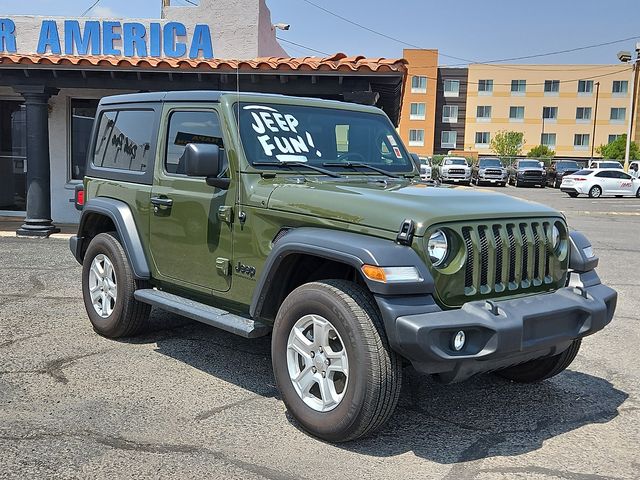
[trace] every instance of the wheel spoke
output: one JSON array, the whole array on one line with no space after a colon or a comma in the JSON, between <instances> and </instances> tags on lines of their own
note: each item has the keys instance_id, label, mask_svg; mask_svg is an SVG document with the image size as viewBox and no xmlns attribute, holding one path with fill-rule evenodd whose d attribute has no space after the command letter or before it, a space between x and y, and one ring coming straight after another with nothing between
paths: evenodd
<instances>
[{"instance_id":1,"label":"wheel spoke","mask_svg":"<svg viewBox=\"0 0 640 480\"><path fill-rule=\"evenodd\" d=\"M104 277L109 280L113 279L112 278L113 271L113 267L110 261L106 258L105 257L104 264Z\"/></svg>"},{"instance_id":2,"label":"wheel spoke","mask_svg":"<svg viewBox=\"0 0 640 480\"><path fill-rule=\"evenodd\" d=\"M99 285L96 285L90 289L90 294L92 302L95 305L97 301L101 296L102 293L99 287Z\"/></svg>"},{"instance_id":3,"label":"wheel spoke","mask_svg":"<svg viewBox=\"0 0 640 480\"><path fill-rule=\"evenodd\" d=\"M292 382L298 386L298 390L303 397L309 395L309 391L313 386L315 382L314 375L310 365L307 365L296 377L292 379Z\"/></svg>"},{"instance_id":4,"label":"wheel spoke","mask_svg":"<svg viewBox=\"0 0 640 480\"><path fill-rule=\"evenodd\" d=\"M324 409L329 408L333 406L339 402L339 399L334 395L335 391L332 387L331 383L328 377L321 378L318 383L320 391L321 399Z\"/></svg>"},{"instance_id":5,"label":"wheel spoke","mask_svg":"<svg viewBox=\"0 0 640 480\"><path fill-rule=\"evenodd\" d=\"M295 350L298 354L302 356L306 359L310 359L311 357L310 353L313 347L313 343L307 339L299 328L294 327L294 332L293 338L290 338L289 347Z\"/></svg>"},{"instance_id":6,"label":"wheel spoke","mask_svg":"<svg viewBox=\"0 0 640 480\"><path fill-rule=\"evenodd\" d=\"M103 276L103 272L102 272L100 264L96 258L92 263L91 268L91 270L98 279L101 279Z\"/></svg>"},{"instance_id":7,"label":"wheel spoke","mask_svg":"<svg viewBox=\"0 0 640 480\"><path fill-rule=\"evenodd\" d=\"M327 368L327 372L338 372L343 373L346 377L348 373L348 361L346 355L343 351L331 355L327 354L327 357L330 358L330 364Z\"/></svg>"},{"instance_id":8,"label":"wheel spoke","mask_svg":"<svg viewBox=\"0 0 640 480\"><path fill-rule=\"evenodd\" d=\"M322 346L324 349L329 343L329 333L332 329L331 324L325 319L321 317L317 316L313 316L313 332L314 344L318 346Z\"/></svg>"}]
</instances>

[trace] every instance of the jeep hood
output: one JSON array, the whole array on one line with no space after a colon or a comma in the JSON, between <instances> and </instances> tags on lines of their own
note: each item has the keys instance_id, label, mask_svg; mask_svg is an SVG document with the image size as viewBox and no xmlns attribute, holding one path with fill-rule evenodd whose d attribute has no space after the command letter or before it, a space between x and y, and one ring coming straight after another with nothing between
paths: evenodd
<instances>
[{"instance_id":1,"label":"jeep hood","mask_svg":"<svg viewBox=\"0 0 640 480\"><path fill-rule=\"evenodd\" d=\"M310 179L304 183L297 184L285 183L279 184L271 194L268 203L270 209L295 213L395 232L405 218L416 221L416 234L421 236L429 226L437 223L470 220L550 216L561 217L560 213L549 207L491 191L481 191L466 187L449 187L433 186L417 183L392 181L388 182L322 181Z\"/></svg>"}]
</instances>

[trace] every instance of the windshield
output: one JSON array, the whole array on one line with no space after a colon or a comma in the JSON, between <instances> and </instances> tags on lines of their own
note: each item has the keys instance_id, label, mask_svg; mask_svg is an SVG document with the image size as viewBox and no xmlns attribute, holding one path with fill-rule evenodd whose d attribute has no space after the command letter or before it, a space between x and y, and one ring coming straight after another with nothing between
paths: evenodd
<instances>
[{"instance_id":1,"label":"windshield","mask_svg":"<svg viewBox=\"0 0 640 480\"><path fill-rule=\"evenodd\" d=\"M444 161L444 165L465 165L466 167L467 163L464 158L445 158Z\"/></svg>"},{"instance_id":2,"label":"windshield","mask_svg":"<svg viewBox=\"0 0 640 480\"><path fill-rule=\"evenodd\" d=\"M518 168L540 168L540 162L536 161L520 161L518 164Z\"/></svg>"},{"instance_id":3,"label":"windshield","mask_svg":"<svg viewBox=\"0 0 640 480\"><path fill-rule=\"evenodd\" d=\"M502 163L497 159L480 159L479 162L479 168L496 167L502 167Z\"/></svg>"},{"instance_id":4,"label":"windshield","mask_svg":"<svg viewBox=\"0 0 640 480\"><path fill-rule=\"evenodd\" d=\"M251 164L263 162L301 162L320 167L330 162L351 163L361 163L389 171L409 172L413 170L413 162L388 119L381 115L363 112L296 105L240 103L239 114L240 135L246 156Z\"/></svg>"},{"instance_id":5,"label":"windshield","mask_svg":"<svg viewBox=\"0 0 640 480\"><path fill-rule=\"evenodd\" d=\"M599 164L599 168L609 168L618 169L622 168L622 165L618 162L602 162Z\"/></svg>"},{"instance_id":6,"label":"windshield","mask_svg":"<svg viewBox=\"0 0 640 480\"><path fill-rule=\"evenodd\" d=\"M578 164L575 162L567 161L563 161L565 162L558 162L555 167L559 170L565 170L574 169L578 170L580 168Z\"/></svg>"}]
</instances>

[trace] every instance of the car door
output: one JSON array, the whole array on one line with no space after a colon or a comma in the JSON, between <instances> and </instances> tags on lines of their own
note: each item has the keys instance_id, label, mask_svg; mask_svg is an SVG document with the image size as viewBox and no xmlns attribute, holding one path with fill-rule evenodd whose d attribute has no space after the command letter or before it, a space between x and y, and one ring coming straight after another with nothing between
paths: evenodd
<instances>
[{"instance_id":1,"label":"car door","mask_svg":"<svg viewBox=\"0 0 640 480\"><path fill-rule=\"evenodd\" d=\"M225 155L224 144L219 112L214 108L190 107L165 105L161 135L162 147L156 170L151 196L153 210L150 222L150 235L151 255L160 280L203 292L229 290L232 281L229 273L232 255L232 240L231 209L234 202L234 189L224 190L207 185L204 177L190 177L185 175L182 154L188 143L218 144L221 155Z\"/></svg>"},{"instance_id":2,"label":"car door","mask_svg":"<svg viewBox=\"0 0 640 480\"><path fill-rule=\"evenodd\" d=\"M606 170L598 172L594 175L594 180L595 184L601 187L603 195L609 195L617 193L617 182L612 171Z\"/></svg>"},{"instance_id":3,"label":"car door","mask_svg":"<svg viewBox=\"0 0 640 480\"><path fill-rule=\"evenodd\" d=\"M622 171L613 172L616 182L616 187L618 194L629 195L635 194L633 177L626 173Z\"/></svg>"}]
</instances>

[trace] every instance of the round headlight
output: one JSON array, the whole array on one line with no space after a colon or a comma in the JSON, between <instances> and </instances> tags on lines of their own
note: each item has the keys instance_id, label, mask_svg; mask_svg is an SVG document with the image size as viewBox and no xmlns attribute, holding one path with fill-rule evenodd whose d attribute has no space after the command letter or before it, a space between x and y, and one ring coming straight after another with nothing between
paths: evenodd
<instances>
[{"instance_id":1,"label":"round headlight","mask_svg":"<svg viewBox=\"0 0 640 480\"><path fill-rule=\"evenodd\" d=\"M553 249L557 249L560 243L561 238L560 237L560 232L556 225L553 225L552 230L552 241Z\"/></svg>"},{"instance_id":2,"label":"round headlight","mask_svg":"<svg viewBox=\"0 0 640 480\"><path fill-rule=\"evenodd\" d=\"M441 230L436 230L430 237L427 246L428 254L433 266L437 267L442 264L446 257L448 252L448 243L446 234Z\"/></svg>"}]
</instances>

